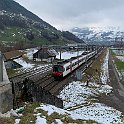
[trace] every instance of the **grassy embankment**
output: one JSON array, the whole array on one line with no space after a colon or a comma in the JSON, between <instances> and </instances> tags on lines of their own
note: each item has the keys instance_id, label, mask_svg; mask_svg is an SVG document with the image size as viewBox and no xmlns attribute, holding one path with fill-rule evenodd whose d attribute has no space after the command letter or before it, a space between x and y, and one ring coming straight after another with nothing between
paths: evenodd
<instances>
[{"instance_id":1,"label":"grassy embankment","mask_svg":"<svg viewBox=\"0 0 124 124\"><path fill-rule=\"evenodd\" d=\"M100 77L101 75L101 70L102 72L101 67L104 61L104 59L107 53L107 49L104 49L104 51L102 53L91 65L85 72L83 76L83 78L82 82L86 82L88 79L91 83L93 81L94 83L94 81L98 83L101 83ZM89 79L90 77L90 81Z\"/></svg>"},{"instance_id":2,"label":"grassy embankment","mask_svg":"<svg viewBox=\"0 0 124 124\"><path fill-rule=\"evenodd\" d=\"M40 109L35 109L35 108L40 106L40 103L34 103L32 104L27 104L23 112L21 113L24 115L18 118L17 116L16 118L20 119L20 123L18 124L35 124L36 122L37 114L41 116L39 117L45 118L47 122L47 124L50 124L54 122L54 124L57 124L56 119L62 120L61 121L65 124L71 123L74 124L72 123L79 124L98 124L94 122L96 121L89 120L73 119L71 117L67 116L69 114L60 114L56 112L54 112L50 115L48 115L48 111L47 111ZM11 116L10 118L1 118L0 120L1 124L14 124L15 120L15 118Z\"/></svg>"}]
</instances>

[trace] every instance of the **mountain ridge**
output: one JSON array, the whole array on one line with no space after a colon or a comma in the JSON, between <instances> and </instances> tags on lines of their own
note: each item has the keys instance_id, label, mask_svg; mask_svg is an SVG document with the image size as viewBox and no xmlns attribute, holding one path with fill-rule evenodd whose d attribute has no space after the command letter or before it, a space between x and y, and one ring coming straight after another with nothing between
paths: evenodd
<instances>
[{"instance_id":1,"label":"mountain ridge","mask_svg":"<svg viewBox=\"0 0 124 124\"><path fill-rule=\"evenodd\" d=\"M122 42L123 42L124 36L124 32L122 31L120 31L119 27L88 27L82 28L74 27L76 28L72 28L70 32L71 32L79 38L90 44L94 44L97 45L97 44L101 45L99 44L104 45L111 45L116 44Z\"/></svg>"}]
</instances>

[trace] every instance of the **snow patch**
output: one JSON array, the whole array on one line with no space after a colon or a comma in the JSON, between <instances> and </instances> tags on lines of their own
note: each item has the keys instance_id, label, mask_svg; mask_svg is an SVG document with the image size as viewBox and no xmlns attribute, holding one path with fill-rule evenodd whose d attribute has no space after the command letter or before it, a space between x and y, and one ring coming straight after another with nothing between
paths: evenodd
<instances>
[{"instance_id":1,"label":"snow patch","mask_svg":"<svg viewBox=\"0 0 124 124\"><path fill-rule=\"evenodd\" d=\"M116 56L120 61L124 62L124 56Z\"/></svg>"},{"instance_id":2,"label":"snow patch","mask_svg":"<svg viewBox=\"0 0 124 124\"><path fill-rule=\"evenodd\" d=\"M15 119L15 124L19 124L20 120L21 119Z\"/></svg>"},{"instance_id":3,"label":"snow patch","mask_svg":"<svg viewBox=\"0 0 124 124\"><path fill-rule=\"evenodd\" d=\"M24 58L17 58L19 59L14 59L14 61L20 64L20 66L21 64L23 68L33 68L34 66L34 64L27 63L27 62L22 59Z\"/></svg>"},{"instance_id":4,"label":"snow patch","mask_svg":"<svg viewBox=\"0 0 124 124\"><path fill-rule=\"evenodd\" d=\"M47 122L45 118L38 116L37 117L36 124L47 124Z\"/></svg>"},{"instance_id":5,"label":"snow patch","mask_svg":"<svg viewBox=\"0 0 124 124\"><path fill-rule=\"evenodd\" d=\"M78 56L82 54L84 52L82 51L79 51L75 52L62 52L61 55L61 59L65 59L63 60L70 59L72 57ZM60 59L60 52L56 57L56 58Z\"/></svg>"}]
</instances>

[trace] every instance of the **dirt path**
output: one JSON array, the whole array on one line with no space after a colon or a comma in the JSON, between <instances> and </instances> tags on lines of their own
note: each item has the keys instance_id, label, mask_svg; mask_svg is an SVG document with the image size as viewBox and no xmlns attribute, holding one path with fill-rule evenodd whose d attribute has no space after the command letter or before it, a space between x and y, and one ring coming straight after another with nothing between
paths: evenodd
<instances>
[{"instance_id":1,"label":"dirt path","mask_svg":"<svg viewBox=\"0 0 124 124\"><path fill-rule=\"evenodd\" d=\"M118 73L117 72L112 61L112 57L110 52L109 57L109 62L108 66L109 70L109 74L110 84L113 88L113 92L111 92L111 93L107 95L103 95L103 96L99 98L99 101L106 104L107 105L112 107L124 113L124 87L121 83L119 79Z\"/></svg>"}]
</instances>

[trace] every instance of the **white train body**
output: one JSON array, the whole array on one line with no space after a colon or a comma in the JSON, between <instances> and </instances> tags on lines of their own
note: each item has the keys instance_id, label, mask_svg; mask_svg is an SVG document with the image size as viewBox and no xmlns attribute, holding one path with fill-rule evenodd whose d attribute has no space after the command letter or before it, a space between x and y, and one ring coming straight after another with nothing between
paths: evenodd
<instances>
[{"instance_id":1,"label":"white train body","mask_svg":"<svg viewBox=\"0 0 124 124\"><path fill-rule=\"evenodd\" d=\"M91 52L86 55L81 55L77 57L73 57L70 59L57 64L53 65L52 74L54 77L64 77L73 71L81 65L87 61L94 56L95 56L96 52L97 51L92 51L94 52Z\"/></svg>"}]
</instances>

